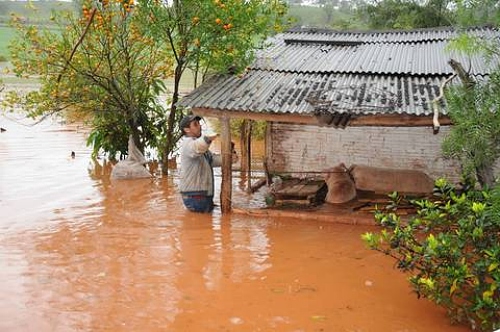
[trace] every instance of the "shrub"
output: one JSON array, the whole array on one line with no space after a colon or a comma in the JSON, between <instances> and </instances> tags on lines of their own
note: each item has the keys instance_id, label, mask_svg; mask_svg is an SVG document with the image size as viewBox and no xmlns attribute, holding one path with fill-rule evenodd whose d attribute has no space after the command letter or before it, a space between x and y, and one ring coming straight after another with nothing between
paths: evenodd
<instances>
[{"instance_id":1,"label":"shrub","mask_svg":"<svg viewBox=\"0 0 500 332\"><path fill-rule=\"evenodd\" d=\"M396 259L398 268L404 272L410 273L409 281L417 296L426 298L447 309L452 321L467 324L474 329L482 331L490 331L500 328L500 206L500 185L496 185L490 190L470 190L459 193L443 179L436 181L435 194L432 199L408 200L396 193L391 196L393 203L385 210L378 210L375 214L375 219L384 228L378 233L366 233L361 236L370 248L384 253ZM410 203L416 208L416 214L404 220L397 212L398 205Z\"/></svg>"}]
</instances>

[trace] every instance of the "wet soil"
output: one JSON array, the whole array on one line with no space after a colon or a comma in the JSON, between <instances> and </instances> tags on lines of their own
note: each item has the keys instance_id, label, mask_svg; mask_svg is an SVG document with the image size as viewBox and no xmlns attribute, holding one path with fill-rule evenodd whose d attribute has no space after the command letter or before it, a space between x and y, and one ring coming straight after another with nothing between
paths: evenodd
<instances>
[{"instance_id":1,"label":"wet soil","mask_svg":"<svg viewBox=\"0 0 500 332\"><path fill-rule=\"evenodd\" d=\"M100 160L93 162L85 142L85 132L76 126L47 121L37 126L26 126L10 117L0 115L0 126L6 129L0 136L0 332L132 331L280 331L389 332L470 331L466 327L450 325L444 310L412 293L404 274L395 269L390 258L366 248L359 236L365 232L378 230L372 225L339 223L312 217L253 215L237 213L222 216L217 208L213 214L195 214L185 211L177 190L178 174L174 169L168 176L158 176L151 179L110 181L110 165ZM263 197L257 193L250 196L240 189L242 180L234 176L233 204L248 208L263 205Z\"/></svg>"}]
</instances>

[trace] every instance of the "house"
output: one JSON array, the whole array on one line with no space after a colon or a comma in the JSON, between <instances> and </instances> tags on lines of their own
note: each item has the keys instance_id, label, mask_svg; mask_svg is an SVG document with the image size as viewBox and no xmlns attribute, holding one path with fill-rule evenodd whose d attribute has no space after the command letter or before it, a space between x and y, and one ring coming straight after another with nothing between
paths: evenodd
<instances>
[{"instance_id":1,"label":"house","mask_svg":"<svg viewBox=\"0 0 500 332\"><path fill-rule=\"evenodd\" d=\"M500 38L500 31L491 27L476 27L461 31L448 27L441 28L395 31L349 32L307 28L295 28L272 38L268 47L258 52L254 62L242 76L215 75L182 99L179 105L192 108L194 113L204 116L228 119L242 118L268 121L266 144L267 165L270 171L278 173L303 174L317 172L342 162L346 165L359 164L377 167L420 170L433 178L444 177L457 182L460 175L457 163L444 158L441 153L441 143L449 131L451 124L442 95L443 85L461 83L449 61L460 64L476 80L486 79L495 65L479 56L467 57L447 48L449 41L464 32L485 39Z\"/></svg>"}]
</instances>

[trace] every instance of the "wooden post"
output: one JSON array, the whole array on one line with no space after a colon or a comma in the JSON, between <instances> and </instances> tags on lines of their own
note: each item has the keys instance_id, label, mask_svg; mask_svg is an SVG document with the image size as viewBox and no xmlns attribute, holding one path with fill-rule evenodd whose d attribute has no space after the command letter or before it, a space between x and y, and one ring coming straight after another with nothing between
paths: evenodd
<instances>
[{"instance_id":1,"label":"wooden post","mask_svg":"<svg viewBox=\"0 0 500 332\"><path fill-rule=\"evenodd\" d=\"M247 164L249 159L248 156L248 152L246 143L247 129L247 125L250 120L246 119L244 119L241 124L240 127L240 149L241 147L240 156L240 160L241 172L246 172L248 168L248 164Z\"/></svg>"},{"instance_id":2,"label":"wooden post","mask_svg":"<svg viewBox=\"0 0 500 332\"><path fill-rule=\"evenodd\" d=\"M222 163L221 167L222 173L222 177L220 198L221 206L221 210L222 214L231 212L232 184L232 163L231 161L232 157L231 144L230 121L228 117L220 118L221 126L221 145Z\"/></svg>"},{"instance_id":3,"label":"wooden post","mask_svg":"<svg viewBox=\"0 0 500 332\"><path fill-rule=\"evenodd\" d=\"M240 159L241 171L244 175L247 181L247 192L251 192L251 144L252 124L252 120L246 118L242 123L240 129L241 136L240 137L241 157Z\"/></svg>"}]
</instances>

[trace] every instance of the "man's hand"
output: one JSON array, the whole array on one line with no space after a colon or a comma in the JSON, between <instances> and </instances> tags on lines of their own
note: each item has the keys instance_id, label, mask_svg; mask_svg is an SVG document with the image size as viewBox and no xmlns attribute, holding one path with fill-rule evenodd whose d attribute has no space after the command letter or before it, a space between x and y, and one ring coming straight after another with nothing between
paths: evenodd
<instances>
[{"instance_id":1,"label":"man's hand","mask_svg":"<svg viewBox=\"0 0 500 332\"><path fill-rule=\"evenodd\" d=\"M205 135L206 138L212 142L213 141L218 137L218 134L211 134L209 135Z\"/></svg>"},{"instance_id":2,"label":"man's hand","mask_svg":"<svg viewBox=\"0 0 500 332\"><path fill-rule=\"evenodd\" d=\"M204 140L207 144L211 144L214 139L215 141L215 139L218 135L219 134L211 133L210 134L206 134L202 136Z\"/></svg>"}]
</instances>

